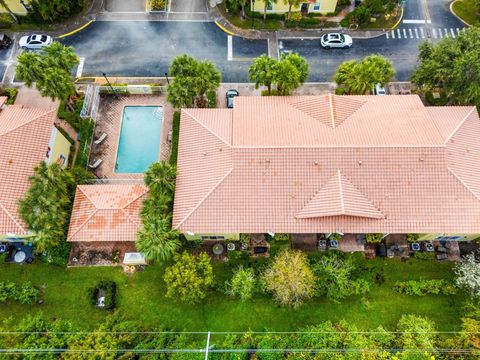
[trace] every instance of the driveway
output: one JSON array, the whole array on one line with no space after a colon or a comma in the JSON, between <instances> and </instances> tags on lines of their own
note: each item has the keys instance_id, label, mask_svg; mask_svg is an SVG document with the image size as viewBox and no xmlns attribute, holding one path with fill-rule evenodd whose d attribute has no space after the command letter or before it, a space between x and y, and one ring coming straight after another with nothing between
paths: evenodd
<instances>
[{"instance_id":1,"label":"driveway","mask_svg":"<svg viewBox=\"0 0 480 360\"><path fill-rule=\"evenodd\" d=\"M164 76L168 69L171 62L177 55L188 54L199 59L204 59L212 61L222 73L222 82L247 82L247 74L249 65L254 58L268 52L268 44L266 40L248 40L237 37L232 37L230 42L227 35L212 22L188 22L164 21L150 22L120 21L116 22L104 21L97 21L81 32L61 40L64 44L74 46L76 52L84 61L82 76L98 76L104 72L111 76L124 76L153 77Z\"/></svg>"},{"instance_id":2,"label":"driveway","mask_svg":"<svg viewBox=\"0 0 480 360\"><path fill-rule=\"evenodd\" d=\"M206 2L207 0L168 0L171 2L170 5L170 12L191 13L201 12L205 12L207 11Z\"/></svg>"}]
</instances>

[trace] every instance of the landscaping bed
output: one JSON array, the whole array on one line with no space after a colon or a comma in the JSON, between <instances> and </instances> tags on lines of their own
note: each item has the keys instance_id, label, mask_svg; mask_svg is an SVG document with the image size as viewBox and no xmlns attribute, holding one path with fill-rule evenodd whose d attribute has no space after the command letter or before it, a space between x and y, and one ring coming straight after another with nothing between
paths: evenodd
<instances>
[{"instance_id":1,"label":"landscaping bed","mask_svg":"<svg viewBox=\"0 0 480 360\"><path fill-rule=\"evenodd\" d=\"M452 5L452 9L455 14L470 25L472 26L476 26L480 25L480 7L478 1L474 0L456 0Z\"/></svg>"},{"instance_id":2,"label":"landscaping bed","mask_svg":"<svg viewBox=\"0 0 480 360\"><path fill-rule=\"evenodd\" d=\"M37 263L23 267L1 263L0 269L5 279L19 283L30 281L34 284L45 284L43 305L27 306L13 302L7 307L0 307L0 316L5 317L15 313L22 317L41 311L47 317L65 319L82 328L90 329L101 323L107 315L105 311L91 306L91 299L88 290L103 280L113 281L117 284L118 294L116 307L120 313L131 319L136 319L147 326L163 326L167 328L194 331L234 331L263 330L290 331L327 320L336 321L345 319L362 329L373 329L381 325L391 330L403 314L414 314L428 317L437 324L438 330L449 331L459 329L466 296L461 292L454 295L427 295L420 297L397 293L393 288L398 281L437 279L452 283L453 275L451 269L454 263L411 259L406 262L398 259L366 260L355 254L355 259L358 269L373 279L370 293L363 296L354 296L337 303L321 298L315 298L300 306L297 310L278 306L269 295L255 295L252 300L242 302L224 294L224 284L231 276L232 270L243 264L260 269L271 260L263 258L231 260L225 263L216 261L213 266L215 282L206 299L195 305L184 304L165 298L166 289L163 280L164 266L148 266L145 271L129 275L124 275L119 267L96 267L64 269L56 266ZM310 257L320 256L317 252Z\"/></svg>"}]
</instances>

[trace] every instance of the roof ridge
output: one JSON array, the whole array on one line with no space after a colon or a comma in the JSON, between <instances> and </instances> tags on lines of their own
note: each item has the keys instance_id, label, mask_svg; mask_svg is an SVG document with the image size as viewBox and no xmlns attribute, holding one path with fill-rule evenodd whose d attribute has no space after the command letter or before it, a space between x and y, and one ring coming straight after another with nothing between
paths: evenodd
<instances>
[{"instance_id":1,"label":"roof ridge","mask_svg":"<svg viewBox=\"0 0 480 360\"><path fill-rule=\"evenodd\" d=\"M324 122L316 118L309 114L305 111L298 107L293 104L295 104L299 101L298 100L292 99L286 99L286 103L292 108L308 117L313 120L321 123L328 128L332 128L332 126L330 125L325 124ZM325 96L319 95L321 96L312 96L321 98Z\"/></svg>"},{"instance_id":2,"label":"roof ridge","mask_svg":"<svg viewBox=\"0 0 480 360\"><path fill-rule=\"evenodd\" d=\"M0 207L3 211L3 212L7 214L7 215L16 225L21 231L26 232L27 232L26 230L13 216L2 203L0 203Z\"/></svg>"},{"instance_id":3,"label":"roof ridge","mask_svg":"<svg viewBox=\"0 0 480 360\"><path fill-rule=\"evenodd\" d=\"M77 188L88 200L91 204L93 206L94 210L80 226L79 225L76 231L75 231L71 234L68 233L67 240L69 240L70 239L80 231L93 216L99 209L98 209L90 198L83 190L81 187L84 185L78 185ZM76 193L74 201L75 202L77 195ZM73 209L72 207L72 211L73 213ZM70 219L70 223L71 225L71 221Z\"/></svg>"},{"instance_id":4,"label":"roof ridge","mask_svg":"<svg viewBox=\"0 0 480 360\"><path fill-rule=\"evenodd\" d=\"M334 111L334 107L332 95L330 92L328 95L329 99L330 113L332 125L331 124L332 129L335 129L335 120L336 120Z\"/></svg>"},{"instance_id":5,"label":"roof ridge","mask_svg":"<svg viewBox=\"0 0 480 360\"><path fill-rule=\"evenodd\" d=\"M53 109L46 109L45 108L46 112L31 119L22 124L20 124L17 126L12 128L5 132L0 134L0 136L2 136L6 135L27 125L32 123L34 121L40 119L40 118L50 114L51 113L57 110ZM39 109L43 110L45 109L39 108L23 108L23 104L22 107L22 109L29 109L27 110L34 109Z\"/></svg>"},{"instance_id":6,"label":"roof ridge","mask_svg":"<svg viewBox=\"0 0 480 360\"><path fill-rule=\"evenodd\" d=\"M211 189L211 190L206 193L204 197L200 200L196 206L192 208L192 210L174 227L177 229L194 213L207 198L211 195L226 178L234 171L233 165L229 170Z\"/></svg>"},{"instance_id":7,"label":"roof ridge","mask_svg":"<svg viewBox=\"0 0 480 360\"><path fill-rule=\"evenodd\" d=\"M234 146L231 148L238 149L312 149L345 148L401 148L445 148L447 144L422 145L418 145L412 144L410 145L314 145L305 145L285 146L275 145L271 146L247 145Z\"/></svg>"},{"instance_id":8,"label":"roof ridge","mask_svg":"<svg viewBox=\"0 0 480 360\"><path fill-rule=\"evenodd\" d=\"M229 143L215 132L204 124L202 122L198 121L198 119L189 112L186 110L190 110L188 109L182 109L182 111L186 113L192 119L197 123L203 127L216 137L221 141L227 145L227 146L232 147L232 144ZM232 139L230 139L233 143L233 132L232 135ZM232 133L233 131L233 125L232 127ZM210 109L213 110L215 109Z\"/></svg>"},{"instance_id":9,"label":"roof ridge","mask_svg":"<svg viewBox=\"0 0 480 360\"><path fill-rule=\"evenodd\" d=\"M451 134L445 139L444 144L447 144L450 140L463 125L468 119L472 113L476 110L476 106L472 106L470 110L467 114L460 122L455 128ZM434 123L436 124L435 120Z\"/></svg>"}]
</instances>

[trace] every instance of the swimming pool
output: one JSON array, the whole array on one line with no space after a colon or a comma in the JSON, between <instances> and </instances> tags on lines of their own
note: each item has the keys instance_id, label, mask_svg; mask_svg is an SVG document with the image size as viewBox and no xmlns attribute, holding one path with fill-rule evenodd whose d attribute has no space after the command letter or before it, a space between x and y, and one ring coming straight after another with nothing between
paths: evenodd
<instances>
[{"instance_id":1,"label":"swimming pool","mask_svg":"<svg viewBox=\"0 0 480 360\"><path fill-rule=\"evenodd\" d=\"M151 163L158 161L159 150L163 117L163 108L158 106L125 106L122 115L122 122L115 169L115 173L143 173Z\"/></svg>"}]
</instances>

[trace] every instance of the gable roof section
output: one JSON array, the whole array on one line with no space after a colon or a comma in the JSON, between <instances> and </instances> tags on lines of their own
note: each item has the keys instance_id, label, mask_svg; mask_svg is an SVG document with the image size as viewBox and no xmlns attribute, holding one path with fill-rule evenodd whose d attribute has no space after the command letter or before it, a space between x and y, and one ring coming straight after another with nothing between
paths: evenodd
<instances>
[{"instance_id":1,"label":"gable roof section","mask_svg":"<svg viewBox=\"0 0 480 360\"><path fill-rule=\"evenodd\" d=\"M194 117L200 110L194 111L190 110L182 110L177 167L178 174L182 176L177 176L176 187L183 188L188 195L175 200L174 222L181 223L210 195L229 173L232 169L232 149L228 142L231 131L231 112L213 110L211 117L203 116L198 118ZM218 113L222 116L214 116ZM222 129L217 131L211 129Z\"/></svg>"},{"instance_id":2,"label":"gable roof section","mask_svg":"<svg viewBox=\"0 0 480 360\"><path fill-rule=\"evenodd\" d=\"M247 232L327 233L337 231L348 233L480 233L480 176L476 164L480 163L480 147L475 142L480 136L480 121L474 108L446 107L440 120L440 110L425 108L417 96L345 96L364 104L344 118L338 127L333 128L312 117L314 109L308 114L298 109L301 105L314 103L318 97L237 97L234 110L225 113L224 123L215 113L215 126L225 126L224 130L216 129L214 133L231 134L230 147L211 131L212 126L206 127L186 113L182 113L180 134L177 183L175 197L173 226L181 231L234 233ZM198 109L203 115L197 118L208 119L211 109ZM334 97L337 106L344 97Z\"/></svg>"},{"instance_id":3,"label":"gable roof section","mask_svg":"<svg viewBox=\"0 0 480 360\"><path fill-rule=\"evenodd\" d=\"M147 192L147 188L143 184L109 185L79 185L77 188L72 213L67 240L72 242L79 241L83 242L98 241L135 241L137 233L141 226L140 212L142 204Z\"/></svg>"},{"instance_id":4,"label":"gable roof section","mask_svg":"<svg viewBox=\"0 0 480 360\"><path fill-rule=\"evenodd\" d=\"M336 173L314 197L307 204L296 216L296 218L313 218L329 216L353 216L369 218L383 218L384 216L371 202L367 197L363 194L338 170Z\"/></svg>"},{"instance_id":5,"label":"gable roof section","mask_svg":"<svg viewBox=\"0 0 480 360\"><path fill-rule=\"evenodd\" d=\"M24 196L30 185L28 178L34 174L34 169L41 161L45 160L52 129L56 116L55 109L24 108L21 106L11 105L0 111L0 230L0 234L12 233L18 235L28 234L26 226L18 214L18 201Z\"/></svg>"}]
</instances>

